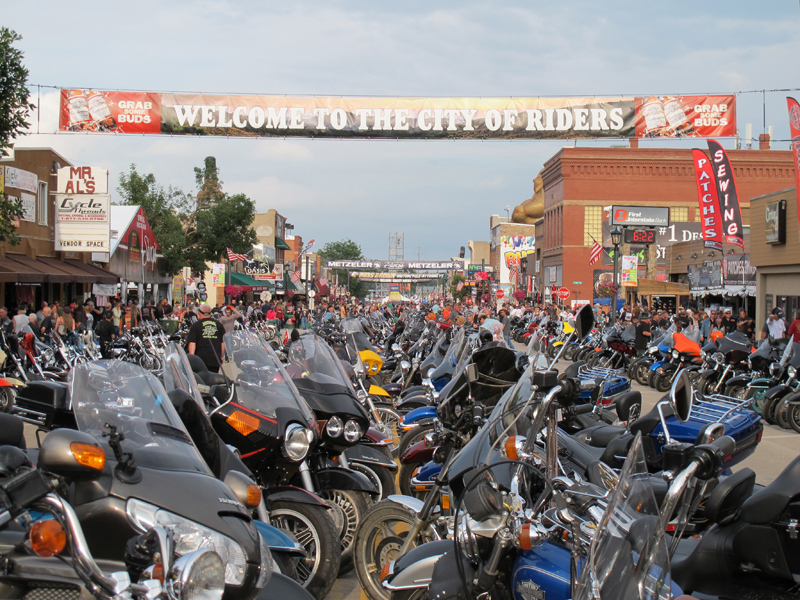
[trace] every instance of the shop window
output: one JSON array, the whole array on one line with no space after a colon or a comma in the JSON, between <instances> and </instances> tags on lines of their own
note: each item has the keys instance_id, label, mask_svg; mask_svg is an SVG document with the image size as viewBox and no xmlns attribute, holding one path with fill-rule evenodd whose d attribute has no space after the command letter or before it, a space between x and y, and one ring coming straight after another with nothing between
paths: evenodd
<instances>
[{"instance_id":1,"label":"shop window","mask_svg":"<svg viewBox=\"0 0 800 600\"><path fill-rule=\"evenodd\" d=\"M689 211L688 207L671 207L670 210L670 223L683 223L689 221L688 212Z\"/></svg>"},{"instance_id":2,"label":"shop window","mask_svg":"<svg viewBox=\"0 0 800 600\"><path fill-rule=\"evenodd\" d=\"M585 206L584 231L584 246L591 246L593 239L601 243L602 235L603 211L603 206Z\"/></svg>"},{"instance_id":3,"label":"shop window","mask_svg":"<svg viewBox=\"0 0 800 600\"><path fill-rule=\"evenodd\" d=\"M41 225L48 225L48 186L46 181L39 181L38 198L38 223Z\"/></svg>"}]
</instances>

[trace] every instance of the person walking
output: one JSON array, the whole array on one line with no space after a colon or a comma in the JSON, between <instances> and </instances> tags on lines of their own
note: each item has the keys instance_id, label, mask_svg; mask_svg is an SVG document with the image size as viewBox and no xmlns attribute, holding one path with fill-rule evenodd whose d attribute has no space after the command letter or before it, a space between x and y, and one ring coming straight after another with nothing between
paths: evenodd
<instances>
[{"instance_id":1,"label":"person walking","mask_svg":"<svg viewBox=\"0 0 800 600\"><path fill-rule=\"evenodd\" d=\"M107 359L111 357L111 347L116 336L115 329L116 329L113 323L113 315L111 311L106 311L101 320L96 327L95 331L99 339L102 357Z\"/></svg>"},{"instance_id":2,"label":"person walking","mask_svg":"<svg viewBox=\"0 0 800 600\"><path fill-rule=\"evenodd\" d=\"M225 346L223 339L225 332L223 325L211 317L211 307L204 302L200 307L198 313L198 321L191 326L187 339L189 353L199 357L211 372L218 373L224 356Z\"/></svg>"},{"instance_id":3,"label":"person walking","mask_svg":"<svg viewBox=\"0 0 800 600\"><path fill-rule=\"evenodd\" d=\"M787 332L788 341L784 352L780 362L781 368L791 358L792 354L800 351L800 309L798 309L795 314L794 320L791 323Z\"/></svg>"},{"instance_id":4,"label":"person walking","mask_svg":"<svg viewBox=\"0 0 800 600\"><path fill-rule=\"evenodd\" d=\"M226 306L224 309L224 316L220 317L219 322L223 326L225 333L231 332L235 327L236 321L242 316L240 312L231 306Z\"/></svg>"}]
</instances>

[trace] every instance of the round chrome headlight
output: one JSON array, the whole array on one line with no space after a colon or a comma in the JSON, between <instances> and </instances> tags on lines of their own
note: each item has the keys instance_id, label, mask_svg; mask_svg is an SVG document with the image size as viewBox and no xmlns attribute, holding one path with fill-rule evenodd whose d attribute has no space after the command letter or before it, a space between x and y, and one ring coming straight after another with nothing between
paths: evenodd
<instances>
[{"instance_id":1,"label":"round chrome headlight","mask_svg":"<svg viewBox=\"0 0 800 600\"><path fill-rule=\"evenodd\" d=\"M788 377L794 378L796 374L796 369L795 367L790 365L790 366L787 367L787 374L790 376Z\"/></svg>"},{"instance_id":2,"label":"round chrome headlight","mask_svg":"<svg viewBox=\"0 0 800 600\"><path fill-rule=\"evenodd\" d=\"M713 354L713 360L721 364L724 360L724 356L721 352L717 352Z\"/></svg>"},{"instance_id":3,"label":"round chrome headlight","mask_svg":"<svg viewBox=\"0 0 800 600\"><path fill-rule=\"evenodd\" d=\"M679 352L676 350L672 350L671 355L673 359L678 359L679 357Z\"/></svg>"},{"instance_id":4,"label":"round chrome headlight","mask_svg":"<svg viewBox=\"0 0 800 600\"><path fill-rule=\"evenodd\" d=\"M326 431L329 436L335 438L341 435L343 430L343 423L341 419L336 416L332 416L329 420L326 426Z\"/></svg>"},{"instance_id":5,"label":"round chrome headlight","mask_svg":"<svg viewBox=\"0 0 800 600\"><path fill-rule=\"evenodd\" d=\"M286 431L284 445L284 454L291 460L296 461L300 461L304 459L310 447L309 436L306 429L299 424L293 423L288 426Z\"/></svg>"},{"instance_id":6,"label":"round chrome headlight","mask_svg":"<svg viewBox=\"0 0 800 600\"><path fill-rule=\"evenodd\" d=\"M362 435L361 427L353 420L348 420L344 428L344 437L347 442L354 443L360 439Z\"/></svg>"},{"instance_id":7,"label":"round chrome headlight","mask_svg":"<svg viewBox=\"0 0 800 600\"><path fill-rule=\"evenodd\" d=\"M177 560L171 568L167 577L166 586L171 593L170 597L186 600L221 600L225 587L225 566L220 556L215 551L207 549L192 552L183 556Z\"/></svg>"}]
</instances>

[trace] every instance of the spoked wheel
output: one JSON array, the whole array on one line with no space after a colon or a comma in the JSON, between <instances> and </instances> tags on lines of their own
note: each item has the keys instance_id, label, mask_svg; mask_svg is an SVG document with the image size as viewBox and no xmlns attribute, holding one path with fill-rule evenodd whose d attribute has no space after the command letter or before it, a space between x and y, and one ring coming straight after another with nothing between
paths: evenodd
<instances>
[{"instance_id":1,"label":"spoked wheel","mask_svg":"<svg viewBox=\"0 0 800 600\"><path fill-rule=\"evenodd\" d=\"M421 425L403 434L399 447L398 454L401 458L408 448L419 441L423 440L428 433L433 431L433 424Z\"/></svg>"},{"instance_id":2,"label":"spoked wheel","mask_svg":"<svg viewBox=\"0 0 800 600\"><path fill-rule=\"evenodd\" d=\"M366 464L354 462L349 462L349 468L354 471L360 472L366 476L378 491L378 499L382 500L396 493L395 472L386 467L379 465Z\"/></svg>"},{"instance_id":3,"label":"spoked wheel","mask_svg":"<svg viewBox=\"0 0 800 600\"><path fill-rule=\"evenodd\" d=\"M397 425L402 418L399 412L394 409L391 405L385 403L375 404L375 409L380 419L380 424L375 425L378 429L392 440L392 443L387 446L391 452L393 457L397 457L401 437L401 433Z\"/></svg>"},{"instance_id":4,"label":"spoked wheel","mask_svg":"<svg viewBox=\"0 0 800 600\"><path fill-rule=\"evenodd\" d=\"M400 492L403 495L415 497L424 500L427 495L427 489L420 490L416 490L411 483L411 479L415 476L421 464L402 464L399 471L398 480Z\"/></svg>"},{"instance_id":5,"label":"spoked wheel","mask_svg":"<svg viewBox=\"0 0 800 600\"><path fill-rule=\"evenodd\" d=\"M576 344L570 344L565 350L563 356L565 360L572 360L580 347Z\"/></svg>"},{"instance_id":6,"label":"spoked wheel","mask_svg":"<svg viewBox=\"0 0 800 600\"><path fill-rule=\"evenodd\" d=\"M2 387L0 390L0 413L9 413L13 410L16 394L14 388L10 387Z\"/></svg>"},{"instance_id":7,"label":"spoked wheel","mask_svg":"<svg viewBox=\"0 0 800 600\"><path fill-rule=\"evenodd\" d=\"M661 392L665 392L669 390L671 386L671 382L669 378L661 375L657 374L654 379L654 387L657 391Z\"/></svg>"},{"instance_id":8,"label":"spoked wheel","mask_svg":"<svg viewBox=\"0 0 800 600\"><path fill-rule=\"evenodd\" d=\"M340 575L349 572L353 567L353 554L356 531L367 510L368 502L363 492L350 490L324 490L318 494L332 506L331 515L338 531L341 544L340 554L341 558L339 570Z\"/></svg>"},{"instance_id":9,"label":"spoked wheel","mask_svg":"<svg viewBox=\"0 0 800 600\"><path fill-rule=\"evenodd\" d=\"M157 371L161 370L162 366L161 360L156 356L149 354L143 354L137 358L137 363L146 370L151 371Z\"/></svg>"},{"instance_id":10,"label":"spoked wheel","mask_svg":"<svg viewBox=\"0 0 800 600\"><path fill-rule=\"evenodd\" d=\"M650 366L651 366L649 362L642 362L637 364L634 371L634 379L641 385L645 386L649 385L649 378Z\"/></svg>"},{"instance_id":11,"label":"spoked wheel","mask_svg":"<svg viewBox=\"0 0 800 600\"><path fill-rule=\"evenodd\" d=\"M789 405L787 413L788 421L790 425L796 432L800 433L800 405Z\"/></svg>"},{"instance_id":12,"label":"spoked wheel","mask_svg":"<svg viewBox=\"0 0 800 600\"><path fill-rule=\"evenodd\" d=\"M292 534L304 548L307 554L305 558L298 561L296 568L299 583L317 598L324 598L332 588L340 567L340 545L339 537L328 510L320 506L289 502L277 501L270 506L271 524Z\"/></svg>"},{"instance_id":13,"label":"spoked wheel","mask_svg":"<svg viewBox=\"0 0 800 600\"><path fill-rule=\"evenodd\" d=\"M363 590L371 600L390 600L389 591L381 585L380 576L383 566L392 560L396 560L413 523L417 520L417 514L405 507L389 500L385 500L376 504L369 510L362 523L357 534L354 560L357 575ZM418 539L413 541L412 548L432 540L432 533L424 530Z\"/></svg>"}]
</instances>

